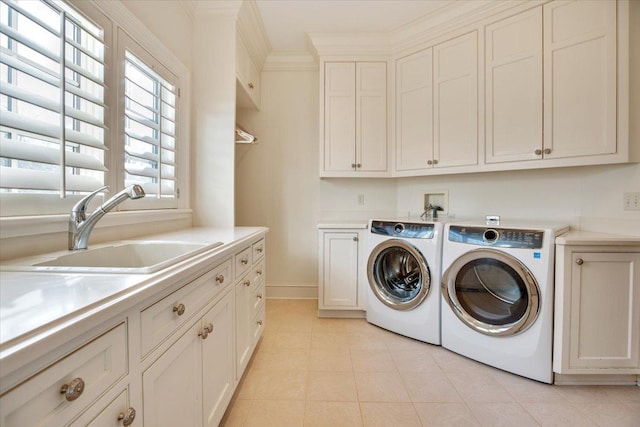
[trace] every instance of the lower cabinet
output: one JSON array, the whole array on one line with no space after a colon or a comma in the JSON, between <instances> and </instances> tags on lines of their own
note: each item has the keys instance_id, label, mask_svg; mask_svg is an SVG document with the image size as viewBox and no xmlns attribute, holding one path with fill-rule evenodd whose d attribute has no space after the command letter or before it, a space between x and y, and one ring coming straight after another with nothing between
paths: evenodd
<instances>
[{"instance_id":1,"label":"lower cabinet","mask_svg":"<svg viewBox=\"0 0 640 427\"><path fill-rule=\"evenodd\" d=\"M233 294L229 290L226 295L199 319L163 354L143 373L143 386L144 424L150 426L217 426L231 398L235 383L233 375L233 336L232 332L233 306Z\"/></svg>"},{"instance_id":2,"label":"lower cabinet","mask_svg":"<svg viewBox=\"0 0 640 427\"><path fill-rule=\"evenodd\" d=\"M364 249L365 243L363 239L364 233L362 229L321 229L319 233L320 254L319 263L319 295L318 300L319 310L366 310L366 305L364 287L366 283L364 277Z\"/></svg>"},{"instance_id":3,"label":"lower cabinet","mask_svg":"<svg viewBox=\"0 0 640 427\"><path fill-rule=\"evenodd\" d=\"M557 256L554 345L554 371L561 374L640 374L640 247L608 246L590 246L558 245Z\"/></svg>"},{"instance_id":4,"label":"lower cabinet","mask_svg":"<svg viewBox=\"0 0 640 427\"><path fill-rule=\"evenodd\" d=\"M235 287L236 339L236 371L237 379L240 379L250 359L254 349L265 325L264 308L265 291L264 288L264 262L259 262L254 265L250 272L241 278Z\"/></svg>"}]
</instances>

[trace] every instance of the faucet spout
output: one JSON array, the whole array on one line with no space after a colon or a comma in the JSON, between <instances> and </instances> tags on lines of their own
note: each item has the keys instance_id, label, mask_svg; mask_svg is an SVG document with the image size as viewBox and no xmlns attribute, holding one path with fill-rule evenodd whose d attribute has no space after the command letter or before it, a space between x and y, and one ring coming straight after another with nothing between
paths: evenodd
<instances>
[{"instance_id":1,"label":"faucet spout","mask_svg":"<svg viewBox=\"0 0 640 427\"><path fill-rule=\"evenodd\" d=\"M106 186L99 189L90 194L78 202L71 210L69 222L69 250L78 250L87 249L89 237L95 225L103 216L125 200L130 199L138 199L144 197L145 193L143 189L140 185L135 184L127 187L113 196L87 217L86 212L87 206L89 202L94 196L108 188Z\"/></svg>"}]
</instances>

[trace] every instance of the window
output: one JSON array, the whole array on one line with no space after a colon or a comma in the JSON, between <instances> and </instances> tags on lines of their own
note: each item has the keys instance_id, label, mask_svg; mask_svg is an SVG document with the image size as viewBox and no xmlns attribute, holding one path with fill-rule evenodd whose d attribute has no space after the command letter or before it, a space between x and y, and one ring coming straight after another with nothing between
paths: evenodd
<instances>
[{"instance_id":1,"label":"window","mask_svg":"<svg viewBox=\"0 0 640 427\"><path fill-rule=\"evenodd\" d=\"M3 215L34 213L23 201L31 199L38 208L38 213L48 213L46 207L56 213L61 207L60 199L73 198L64 202L64 206L69 206L78 198L73 196L95 190L105 183L107 120L105 100L105 32L102 28L59 1L1 0L0 5L0 198Z\"/></svg>"}]
</instances>

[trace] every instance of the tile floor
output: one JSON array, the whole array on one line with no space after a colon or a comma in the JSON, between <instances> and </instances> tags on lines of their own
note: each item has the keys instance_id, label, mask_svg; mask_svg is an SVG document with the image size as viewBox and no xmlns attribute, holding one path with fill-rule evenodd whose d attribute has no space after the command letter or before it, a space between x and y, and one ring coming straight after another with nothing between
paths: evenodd
<instances>
[{"instance_id":1,"label":"tile floor","mask_svg":"<svg viewBox=\"0 0 640 427\"><path fill-rule=\"evenodd\" d=\"M640 426L640 386L551 386L503 372L457 355L442 348L405 338L369 324L363 319L322 319L317 317L317 302L313 300L266 300L266 326L263 337L222 422L223 426L331 427L374 426L400 427L405 426L567 426L576 427L599 426Z\"/></svg>"}]
</instances>

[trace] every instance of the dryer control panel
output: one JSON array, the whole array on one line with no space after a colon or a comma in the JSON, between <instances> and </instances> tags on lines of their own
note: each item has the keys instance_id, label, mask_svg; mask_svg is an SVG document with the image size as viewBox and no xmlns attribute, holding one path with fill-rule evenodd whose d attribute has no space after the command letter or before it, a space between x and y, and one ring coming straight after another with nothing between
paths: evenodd
<instances>
[{"instance_id":1,"label":"dryer control panel","mask_svg":"<svg viewBox=\"0 0 640 427\"><path fill-rule=\"evenodd\" d=\"M370 230L372 234L388 235L389 236L401 238L408 238L431 239L434 237L434 225L429 223L406 223L391 221L372 221L371 230Z\"/></svg>"},{"instance_id":2,"label":"dryer control panel","mask_svg":"<svg viewBox=\"0 0 640 427\"><path fill-rule=\"evenodd\" d=\"M449 231L449 241L485 246L489 246L505 248L541 249L543 244L544 231L536 230L495 228L479 227L455 226L451 225Z\"/></svg>"}]
</instances>

